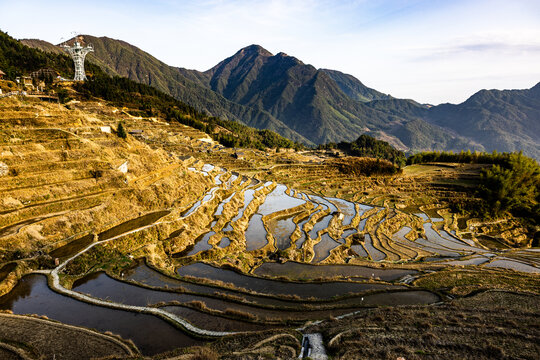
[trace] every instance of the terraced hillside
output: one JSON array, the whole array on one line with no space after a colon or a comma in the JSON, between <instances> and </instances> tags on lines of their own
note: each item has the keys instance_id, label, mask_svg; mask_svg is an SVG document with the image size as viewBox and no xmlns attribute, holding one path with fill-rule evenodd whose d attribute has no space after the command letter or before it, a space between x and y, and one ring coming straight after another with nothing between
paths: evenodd
<instances>
[{"instance_id":1,"label":"terraced hillside","mask_svg":"<svg viewBox=\"0 0 540 360\"><path fill-rule=\"evenodd\" d=\"M306 342L303 338L319 320L332 319L379 306L423 306L493 288L538 293L540 260L525 229L511 219L493 225L452 214L444 198L461 195L479 173L473 166L413 166L392 177L362 177L344 170L344 164L353 164L350 158L332 158L322 152L281 152L223 148L199 130L158 118L140 118L99 101L72 101L65 106L26 98L0 98L0 161L4 166L0 181L2 210L0 214L0 308L19 314L39 314L68 324L113 332L136 343L129 351L155 355L181 347L194 356L219 353L224 358L267 356L273 358L297 358ZM129 134L124 141L114 133L121 121ZM320 327L328 346L335 333ZM535 340L522 338L527 345Z\"/></svg>"}]
</instances>

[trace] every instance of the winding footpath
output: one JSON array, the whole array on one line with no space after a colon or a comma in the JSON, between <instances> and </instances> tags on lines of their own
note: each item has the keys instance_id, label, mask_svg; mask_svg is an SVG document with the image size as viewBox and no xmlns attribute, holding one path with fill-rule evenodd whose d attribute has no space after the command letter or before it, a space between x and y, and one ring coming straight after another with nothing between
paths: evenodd
<instances>
[{"instance_id":1,"label":"winding footpath","mask_svg":"<svg viewBox=\"0 0 540 360\"><path fill-rule=\"evenodd\" d=\"M73 256L62 263L52 270L48 270L34 271L38 273L49 275L51 279L50 286L57 292L75 299L81 301L95 305L102 306L114 309L143 313L154 315L171 322L181 327L194 334L207 337L220 337L235 334L238 332L226 332L212 331L199 328L179 317L164 310L157 308L142 306L134 306L113 302L101 300L66 288L61 285L59 279L59 274L65 267L68 263L97 245L112 241L130 234L135 233L160 224L162 222L158 222L144 226L100 242L94 242Z\"/></svg>"}]
</instances>

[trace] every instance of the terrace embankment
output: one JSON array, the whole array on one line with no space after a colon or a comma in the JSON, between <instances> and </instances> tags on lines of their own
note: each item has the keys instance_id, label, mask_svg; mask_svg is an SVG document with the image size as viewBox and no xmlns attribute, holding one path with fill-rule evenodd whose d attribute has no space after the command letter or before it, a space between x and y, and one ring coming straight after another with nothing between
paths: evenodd
<instances>
[{"instance_id":1,"label":"terrace embankment","mask_svg":"<svg viewBox=\"0 0 540 360\"><path fill-rule=\"evenodd\" d=\"M74 101L64 106L29 99L0 99L0 160L3 171L0 182L0 305L19 314L38 313L69 324L117 333L134 341L145 356L182 347L205 345L185 351L219 353L225 358L254 354L286 358L298 357L301 334L280 327L303 326L357 312L368 314L365 332L377 326L369 314L393 313L377 306L398 306L410 321L423 310L450 316L453 305L425 306L493 288L537 292L540 262L526 229L515 219L503 219L489 223L450 212L452 198L468 195L482 165L413 165L394 176L358 178L342 171L347 159L340 159L340 167L322 152L286 152L245 150L243 159L235 158L236 150L222 147L198 130L158 118L140 118L98 101ZM325 322L313 331L322 331L324 341L335 357L355 356L348 344L360 333L334 333L330 324L338 326L340 321ZM231 331L259 331L267 327L273 331L224 339L205 346L208 341L183 332L181 324L205 334L223 335ZM414 345L414 351L403 350L407 359L427 350L427 342L435 341L439 354L443 346L433 339L455 339L439 328L434 338ZM50 291L43 275L28 274L37 270L52 277L53 287L74 298ZM396 328L384 324L398 335L407 333L412 325L397 323ZM124 140L114 133L120 121L130 134ZM383 354L378 342L370 335L369 340L375 342L374 354ZM417 325L417 331L438 325ZM475 337L485 333L467 328ZM509 345L508 354L519 354ZM481 350L469 345L474 354ZM387 354L398 354L392 347ZM462 355L452 348L451 354Z\"/></svg>"}]
</instances>

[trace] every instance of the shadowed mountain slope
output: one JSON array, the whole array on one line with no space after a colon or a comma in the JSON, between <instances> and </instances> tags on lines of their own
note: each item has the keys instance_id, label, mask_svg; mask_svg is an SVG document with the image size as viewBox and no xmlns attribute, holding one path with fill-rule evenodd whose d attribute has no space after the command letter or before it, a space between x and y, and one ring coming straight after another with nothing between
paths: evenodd
<instances>
[{"instance_id":1,"label":"shadowed mountain slope","mask_svg":"<svg viewBox=\"0 0 540 360\"><path fill-rule=\"evenodd\" d=\"M482 90L476 93L463 103L457 105L445 104L434 107L427 112L426 119L431 123L451 129L472 139L482 144L487 151L516 151L523 150L525 154L535 157L536 159L540 159L540 82L534 88L523 90Z\"/></svg>"},{"instance_id":2,"label":"shadowed mountain slope","mask_svg":"<svg viewBox=\"0 0 540 360\"><path fill-rule=\"evenodd\" d=\"M308 144L322 144L330 142L352 141L362 134L368 134L388 142L402 150L410 151L433 150L484 150L513 151L522 149L526 154L540 159L539 136L540 105L538 85L530 90L482 90L463 103L457 105L445 104L429 108L411 100L394 98L366 86L353 76L329 69L318 69L284 53L273 54L258 45L247 46L205 72L168 66L142 50L125 42L104 37L100 38L84 35L85 41L93 43L96 52L89 55L89 60L100 65L110 74L123 76L155 87L211 115L231 120L236 120L260 129L271 129L288 138ZM22 40L28 45L48 51L58 51L53 45L37 40Z\"/></svg>"}]
</instances>

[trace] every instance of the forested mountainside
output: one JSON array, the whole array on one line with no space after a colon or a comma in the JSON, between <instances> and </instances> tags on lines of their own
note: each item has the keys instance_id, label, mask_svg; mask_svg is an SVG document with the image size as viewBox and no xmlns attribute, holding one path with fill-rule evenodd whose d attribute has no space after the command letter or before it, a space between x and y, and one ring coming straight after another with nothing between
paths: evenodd
<instances>
[{"instance_id":1,"label":"forested mountainside","mask_svg":"<svg viewBox=\"0 0 540 360\"><path fill-rule=\"evenodd\" d=\"M169 66L142 50L125 42L104 37L99 38L85 35L83 40L94 45L96 51L88 59L98 64L109 74L120 75L157 88L181 100L210 115L241 122L260 129L271 129L288 138L308 144L324 144L329 142L354 141L360 134L367 134L386 141L401 150L412 152L426 150L465 150L508 151L523 150L526 155L540 158L538 121L540 114L538 85L528 90L482 90L463 103L456 105L446 104L428 107L409 99L397 99L366 86L353 76L329 69L318 69L284 53L274 55L258 45L249 45L205 72ZM26 44L48 51L55 51L53 45L37 40L22 40Z\"/></svg>"}]
</instances>

